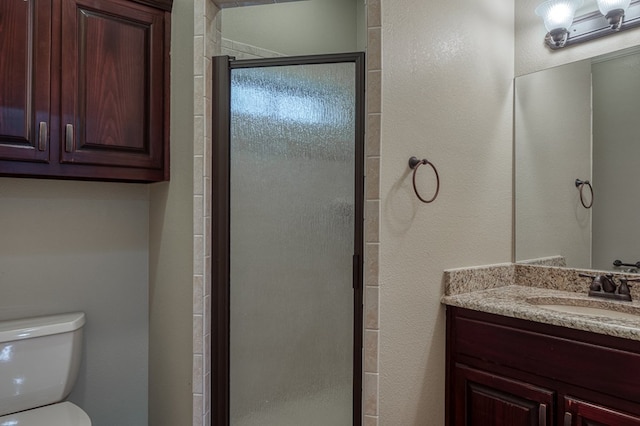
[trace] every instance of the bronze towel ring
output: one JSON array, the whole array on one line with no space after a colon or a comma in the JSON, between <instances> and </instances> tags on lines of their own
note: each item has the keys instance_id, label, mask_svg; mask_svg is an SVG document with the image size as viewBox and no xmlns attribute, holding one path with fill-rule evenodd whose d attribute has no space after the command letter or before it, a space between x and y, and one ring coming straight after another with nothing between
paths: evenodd
<instances>
[{"instance_id":1,"label":"bronze towel ring","mask_svg":"<svg viewBox=\"0 0 640 426\"><path fill-rule=\"evenodd\" d=\"M582 204L584 208L588 209L592 207L593 205L594 197L593 188L589 181L587 180L583 181L579 179L575 179L575 186L580 189L579 190L581 204ZM590 199L590 203L587 205L584 200L583 191L583 189L585 185L589 187L591 197Z\"/></svg>"},{"instance_id":2,"label":"bronze towel ring","mask_svg":"<svg viewBox=\"0 0 640 426\"><path fill-rule=\"evenodd\" d=\"M434 201L438 195L440 187L439 175L437 170L433 163L432 163L426 159L419 160L414 156L409 159L409 166L413 171L413 188L415 192L418 199L424 203L430 203ZM428 199L424 199L419 193L416 184L416 174L419 167L424 164L424 165L428 165L433 169L436 179L436 189L434 194L432 198Z\"/></svg>"}]
</instances>

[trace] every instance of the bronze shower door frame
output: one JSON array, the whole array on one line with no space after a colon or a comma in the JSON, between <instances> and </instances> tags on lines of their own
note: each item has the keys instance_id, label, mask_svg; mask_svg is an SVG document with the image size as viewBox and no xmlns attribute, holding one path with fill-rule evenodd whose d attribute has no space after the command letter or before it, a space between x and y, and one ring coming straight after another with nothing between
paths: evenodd
<instances>
[{"instance_id":1,"label":"bronze shower door frame","mask_svg":"<svg viewBox=\"0 0 640 426\"><path fill-rule=\"evenodd\" d=\"M355 66L355 171L354 180L355 186L353 276L354 304L353 335L353 426L360 426L362 421L363 343L363 288L364 206L364 151L365 97L365 57L363 52L245 60L235 60L228 56L217 56L212 59L213 76L212 97L213 101L212 134L212 223L211 237L212 241L211 270L212 287L211 344L211 423L217 426L228 426L230 421L230 397L229 393L230 375L230 180L230 90L231 69L262 67L287 66L353 62Z\"/></svg>"}]
</instances>

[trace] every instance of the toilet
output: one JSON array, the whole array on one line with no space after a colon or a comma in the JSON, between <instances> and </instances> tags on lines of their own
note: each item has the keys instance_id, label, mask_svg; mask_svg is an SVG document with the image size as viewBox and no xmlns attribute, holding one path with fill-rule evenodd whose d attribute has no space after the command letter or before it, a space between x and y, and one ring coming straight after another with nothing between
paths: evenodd
<instances>
[{"instance_id":1,"label":"toilet","mask_svg":"<svg viewBox=\"0 0 640 426\"><path fill-rule=\"evenodd\" d=\"M71 313L7 321L0 321L0 426L88 426L92 424L88 415L80 408L74 404L64 400L71 391L77 377L81 359L82 329L85 323L85 316L83 312Z\"/></svg>"}]
</instances>

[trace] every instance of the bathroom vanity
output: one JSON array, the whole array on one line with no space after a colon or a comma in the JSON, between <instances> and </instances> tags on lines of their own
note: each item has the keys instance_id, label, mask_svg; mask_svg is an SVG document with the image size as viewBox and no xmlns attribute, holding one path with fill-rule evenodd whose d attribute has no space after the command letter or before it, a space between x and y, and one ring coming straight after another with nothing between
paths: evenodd
<instances>
[{"instance_id":1,"label":"bathroom vanity","mask_svg":"<svg viewBox=\"0 0 640 426\"><path fill-rule=\"evenodd\" d=\"M518 282L516 273L511 276L514 281L505 286L459 294L446 294L443 301L447 306L446 424L450 426L469 425L548 426L640 426L640 316L610 318L548 310L531 301L548 300L590 302L586 295L570 291L536 287ZM634 302L621 308L633 311L639 306Z\"/></svg>"}]
</instances>

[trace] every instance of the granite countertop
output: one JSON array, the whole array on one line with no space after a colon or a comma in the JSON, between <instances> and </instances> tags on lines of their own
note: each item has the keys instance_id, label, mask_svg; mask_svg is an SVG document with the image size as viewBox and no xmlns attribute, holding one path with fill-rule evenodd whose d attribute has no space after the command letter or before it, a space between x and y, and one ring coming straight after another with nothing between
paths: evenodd
<instances>
[{"instance_id":1,"label":"granite countertop","mask_svg":"<svg viewBox=\"0 0 640 426\"><path fill-rule=\"evenodd\" d=\"M513 280L509 280L510 275L505 273L505 265L500 265L499 278L498 283L491 279L493 272L487 273L486 269L471 269L471 275L459 273L464 270L445 271L445 294L442 298L442 304L484 312L602 334L640 341L640 300L628 302L589 297L586 292L587 282L585 289L560 284L558 289L550 288L549 280L518 280L519 273L512 274ZM562 312L542 307L541 304L583 306L610 309L631 314L623 318L602 315ZM545 282L544 287L536 286L539 282ZM458 278L464 276L464 281Z\"/></svg>"}]
</instances>

